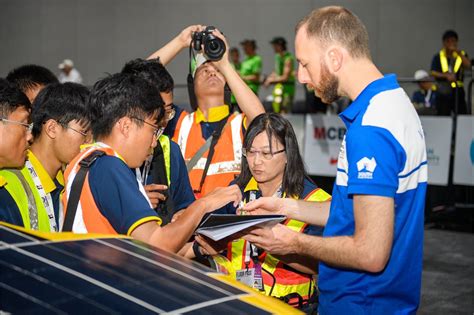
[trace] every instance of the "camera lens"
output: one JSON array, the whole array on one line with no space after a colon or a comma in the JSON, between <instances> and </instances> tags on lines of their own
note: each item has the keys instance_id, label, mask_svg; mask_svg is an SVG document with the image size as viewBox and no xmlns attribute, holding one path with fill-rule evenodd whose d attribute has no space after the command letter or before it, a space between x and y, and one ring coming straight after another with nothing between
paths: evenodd
<instances>
[{"instance_id":1,"label":"camera lens","mask_svg":"<svg viewBox=\"0 0 474 315\"><path fill-rule=\"evenodd\" d=\"M212 39L208 38L207 39L204 43L204 52L209 60L216 61L221 59L226 50L224 42L221 39L213 37Z\"/></svg>"}]
</instances>

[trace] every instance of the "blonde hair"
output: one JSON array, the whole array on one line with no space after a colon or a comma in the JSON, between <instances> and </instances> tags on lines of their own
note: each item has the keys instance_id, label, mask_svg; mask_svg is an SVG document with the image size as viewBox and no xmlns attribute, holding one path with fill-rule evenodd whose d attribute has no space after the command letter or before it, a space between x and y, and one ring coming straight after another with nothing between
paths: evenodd
<instances>
[{"instance_id":1,"label":"blonde hair","mask_svg":"<svg viewBox=\"0 0 474 315\"><path fill-rule=\"evenodd\" d=\"M371 59L369 47L369 43L368 33L364 25L359 18L346 8L338 6L327 6L313 11L302 19L296 26L296 33L301 27L305 26L307 34L309 38L315 38L319 40L324 49L328 44L336 42L344 46L349 52L352 57L357 58L366 58Z\"/></svg>"}]
</instances>

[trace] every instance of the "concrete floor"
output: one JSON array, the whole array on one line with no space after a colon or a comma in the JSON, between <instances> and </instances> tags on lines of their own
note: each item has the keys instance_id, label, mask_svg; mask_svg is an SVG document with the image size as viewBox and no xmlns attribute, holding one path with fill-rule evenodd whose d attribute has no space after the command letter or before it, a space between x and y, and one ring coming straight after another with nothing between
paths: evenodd
<instances>
[{"instance_id":1,"label":"concrete floor","mask_svg":"<svg viewBox=\"0 0 474 315\"><path fill-rule=\"evenodd\" d=\"M418 314L448 314L452 315L459 314L474 314L474 234L470 233L458 232L435 229L426 229L425 232L421 303Z\"/></svg>"}]
</instances>

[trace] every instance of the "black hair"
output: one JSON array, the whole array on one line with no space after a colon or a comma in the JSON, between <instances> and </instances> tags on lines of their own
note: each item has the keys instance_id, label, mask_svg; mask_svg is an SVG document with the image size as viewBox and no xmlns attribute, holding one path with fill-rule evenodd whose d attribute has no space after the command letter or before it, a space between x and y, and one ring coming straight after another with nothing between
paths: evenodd
<instances>
[{"instance_id":1,"label":"black hair","mask_svg":"<svg viewBox=\"0 0 474 315\"><path fill-rule=\"evenodd\" d=\"M114 125L120 119L125 116L142 119L158 114L157 123L164 117L164 104L157 88L145 79L134 75L122 73L118 73L109 76L96 82L92 89L88 104L88 109L92 116L92 132L95 139L110 135ZM137 120L139 126L143 123Z\"/></svg>"},{"instance_id":2,"label":"black hair","mask_svg":"<svg viewBox=\"0 0 474 315\"><path fill-rule=\"evenodd\" d=\"M458 35L456 31L452 30L449 30L445 31L442 37L443 42L444 41L450 38L456 38L454 39L458 40Z\"/></svg>"},{"instance_id":3,"label":"black hair","mask_svg":"<svg viewBox=\"0 0 474 315\"><path fill-rule=\"evenodd\" d=\"M159 92L169 93L173 91L174 85L174 80L170 74L159 60L159 58L155 59L146 60L139 58L130 61L126 63L121 72L130 74L138 76L148 81L152 84L158 88Z\"/></svg>"},{"instance_id":4,"label":"black hair","mask_svg":"<svg viewBox=\"0 0 474 315\"><path fill-rule=\"evenodd\" d=\"M246 150L250 149L256 136L264 132L268 135L270 148L270 151L273 152L272 145L272 138L275 137L284 146L287 158L287 163L284 171L282 185L282 192L289 197L298 197L303 193L304 187L304 180L309 178L306 172L303 160L300 153L296 136L294 131L289 121L279 114L273 113L263 113L255 118L248 127L243 142L243 146ZM241 173L237 179L237 183L239 187L244 188L252 177L246 158L242 156Z\"/></svg>"},{"instance_id":5,"label":"black hair","mask_svg":"<svg viewBox=\"0 0 474 315\"><path fill-rule=\"evenodd\" d=\"M31 109L31 105L29 100L25 94L17 87L8 81L4 79L0 78L0 117L6 118L19 107L23 107L30 112Z\"/></svg>"},{"instance_id":6,"label":"black hair","mask_svg":"<svg viewBox=\"0 0 474 315\"><path fill-rule=\"evenodd\" d=\"M43 124L50 119L53 119L63 126L66 126L71 121L76 120L82 127L86 128L90 125L91 117L87 108L87 102L90 92L85 86L75 83L68 82L63 84L59 83L50 84L43 89L34 100L33 104L32 117L33 127L32 134L34 138L38 137L41 133Z\"/></svg>"},{"instance_id":7,"label":"black hair","mask_svg":"<svg viewBox=\"0 0 474 315\"><path fill-rule=\"evenodd\" d=\"M231 47L229 50L230 53L235 52L239 53L239 51L237 47Z\"/></svg>"},{"instance_id":8,"label":"black hair","mask_svg":"<svg viewBox=\"0 0 474 315\"><path fill-rule=\"evenodd\" d=\"M59 83L57 77L48 69L42 66L31 64L18 67L9 72L6 78L9 81L14 84L25 93L30 89L37 87L39 85L46 85L54 83Z\"/></svg>"}]
</instances>

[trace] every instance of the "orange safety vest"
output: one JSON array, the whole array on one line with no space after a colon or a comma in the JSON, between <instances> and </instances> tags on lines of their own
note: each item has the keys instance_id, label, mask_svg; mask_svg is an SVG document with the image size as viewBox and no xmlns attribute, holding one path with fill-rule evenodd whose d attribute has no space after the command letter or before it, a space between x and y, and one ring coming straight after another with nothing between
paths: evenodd
<instances>
[{"instance_id":1,"label":"orange safety vest","mask_svg":"<svg viewBox=\"0 0 474 315\"><path fill-rule=\"evenodd\" d=\"M226 187L240 172L241 166L242 144L243 135L242 130L242 124L243 114L233 113L229 118L215 147L215 151L202 188L200 192L198 191L209 151L205 152L193 168L189 173L190 182L194 191L203 196L218 187ZM179 146L186 162L189 162L206 141L202 136L202 128L200 123L195 123L195 112L185 115L180 115L173 139Z\"/></svg>"},{"instance_id":2,"label":"orange safety vest","mask_svg":"<svg viewBox=\"0 0 474 315\"><path fill-rule=\"evenodd\" d=\"M89 233L112 234L119 234L110 223L107 218L103 216L95 202L89 183L89 173L87 173L83 186L79 201L78 206L73 225L72 232L77 233ZM83 151L70 162L64 173L65 183L65 191L63 195L62 201L65 211L64 217L66 217L67 203L75 177L80 168L79 163L90 154L94 151L99 150L105 152L106 155L116 157L122 159L112 148L98 143L94 145L87 145ZM144 189L141 186L140 191L146 196Z\"/></svg>"},{"instance_id":3,"label":"orange safety vest","mask_svg":"<svg viewBox=\"0 0 474 315\"><path fill-rule=\"evenodd\" d=\"M304 300L308 300L314 292L315 286L315 282L312 275L305 274L286 267L284 263L273 256L265 252L258 257L259 262L262 266L262 277L264 286L265 294L279 298L287 296L292 293L298 293ZM246 256L249 252L249 243L242 239L229 242L227 250L227 257L231 264L229 267L234 272L241 269L249 268L253 268L253 263L252 259L246 259ZM330 200L331 196L320 188L316 188L305 197L304 200L321 202ZM287 219L283 224L295 231L302 233L308 224L297 220ZM247 187L253 184L256 186L256 181L252 178ZM297 298L293 298L289 300L290 305L297 301ZM248 261L246 266L246 260Z\"/></svg>"}]
</instances>

